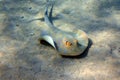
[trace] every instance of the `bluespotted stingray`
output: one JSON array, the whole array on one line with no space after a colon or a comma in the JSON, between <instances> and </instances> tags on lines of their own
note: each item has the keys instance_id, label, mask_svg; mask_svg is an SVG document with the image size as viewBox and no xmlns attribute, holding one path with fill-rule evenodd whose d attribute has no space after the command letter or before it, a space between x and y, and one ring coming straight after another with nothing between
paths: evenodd
<instances>
[{"instance_id":1,"label":"bluespotted stingray","mask_svg":"<svg viewBox=\"0 0 120 80\"><path fill-rule=\"evenodd\" d=\"M29 40L31 36L32 33L35 35L37 34L37 36L36 40L39 39L40 41L43 40L50 44L60 55L72 56L76 56L81 54L84 52L88 45L88 38L85 32L77 28L72 31L64 31L55 26L54 25L52 19L53 8L55 3L53 0L46 0L46 2L43 1L45 0L2 0L4 1L0 1L0 15L2 15L4 19L1 20L4 20L4 25L3 23L4 28L2 28L2 30L3 34L8 36L14 39L23 41L25 40ZM41 8L46 4L44 14L44 22L40 20L40 13L44 13L43 12ZM4 13L4 17L3 15ZM73 27L75 27L74 25Z\"/></svg>"},{"instance_id":2,"label":"bluespotted stingray","mask_svg":"<svg viewBox=\"0 0 120 80\"><path fill-rule=\"evenodd\" d=\"M88 38L85 32L79 29L75 29L75 30L71 32L69 31L64 31L55 27L52 21L52 15L54 4L56 2L52 1L50 5L50 1L48 0L47 1L46 6L44 14L44 18L45 22L49 27L48 31L46 31L50 33L49 34L45 34L41 33L40 40L44 40L50 44L57 50L60 55L69 56L76 56L82 54L84 52L88 45ZM48 8L50 7L50 11L47 10L49 10Z\"/></svg>"}]
</instances>

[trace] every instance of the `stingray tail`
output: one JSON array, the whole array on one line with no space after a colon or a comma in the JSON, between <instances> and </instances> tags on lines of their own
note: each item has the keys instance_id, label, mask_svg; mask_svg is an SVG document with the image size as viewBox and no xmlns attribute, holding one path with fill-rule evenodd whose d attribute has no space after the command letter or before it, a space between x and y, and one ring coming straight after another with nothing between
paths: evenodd
<instances>
[{"instance_id":1,"label":"stingray tail","mask_svg":"<svg viewBox=\"0 0 120 80\"><path fill-rule=\"evenodd\" d=\"M46 0L47 4L46 2L46 6L44 14L44 19L47 25L52 28L54 27L52 20L52 13L55 2L55 1ZM51 4L51 6L49 14L48 13L48 9Z\"/></svg>"}]
</instances>

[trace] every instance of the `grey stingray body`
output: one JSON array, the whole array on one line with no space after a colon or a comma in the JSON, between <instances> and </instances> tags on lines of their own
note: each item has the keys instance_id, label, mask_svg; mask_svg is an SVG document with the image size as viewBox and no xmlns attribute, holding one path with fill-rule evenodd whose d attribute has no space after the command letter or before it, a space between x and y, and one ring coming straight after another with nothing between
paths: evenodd
<instances>
[{"instance_id":1,"label":"grey stingray body","mask_svg":"<svg viewBox=\"0 0 120 80\"><path fill-rule=\"evenodd\" d=\"M21 41L27 41L31 39L32 38L31 36L35 37L35 40L39 39L37 38L43 39L50 43L55 49L56 50L57 50L59 54L64 55L71 56L75 56L81 54L87 48L88 44L88 38L85 32L81 30L77 29L72 32L63 31L54 26L52 20L52 14L53 4L50 5L49 2L49 0L46 1L48 1L46 6L44 15L45 23L49 26L44 26L44 23L38 19L41 17L42 11L42 6L44 6L44 1L40 0L30 0L32 1L26 0L17 0L19 1L11 0L3 0L2 2L1 0L0 6L2 5L2 7L0 7L0 16L1 14L3 18L2 20L5 22L1 26L3 25L1 34L3 34L12 38L13 39ZM51 7L50 9L50 13L48 16L48 8ZM32 35L35 34L34 36ZM75 27L74 25L73 27Z\"/></svg>"},{"instance_id":2,"label":"grey stingray body","mask_svg":"<svg viewBox=\"0 0 120 80\"><path fill-rule=\"evenodd\" d=\"M53 46L59 53L59 54L64 55L70 56L74 56L82 54L85 49L87 48L88 44L88 38L85 32L81 30L77 29L72 32L63 31L54 26L53 22L52 21L52 13L54 2L51 4L50 12L48 15L48 9L50 5L49 2L49 0L48 0L46 6L45 10L44 17L46 23L49 27L48 32L47 30L48 34L42 34L45 32L41 32L42 36L41 34L41 39L44 39L45 40ZM48 40L47 38L48 36Z\"/></svg>"}]
</instances>

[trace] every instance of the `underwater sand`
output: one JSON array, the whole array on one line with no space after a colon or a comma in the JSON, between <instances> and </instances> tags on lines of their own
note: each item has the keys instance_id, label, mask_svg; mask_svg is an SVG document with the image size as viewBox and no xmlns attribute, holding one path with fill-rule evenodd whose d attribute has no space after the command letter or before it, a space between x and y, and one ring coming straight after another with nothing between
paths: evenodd
<instances>
[{"instance_id":1,"label":"underwater sand","mask_svg":"<svg viewBox=\"0 0 120 80\"><path fill-rule=\"evenodd\" d=\"M120 0L65 0L56 0L56 2L53 13L53 19L54 23L58 28L66 30L73 30L74 28L78 28L85 31L87 33L93 44L91 45L84 55L73 58L67 57L63 57L59 56L57 51L50 47L49 46L41 45L38 40L39 38L39 34L41 29L44 29L48 26L41 20L34 20L37 19L43 19L44 15L45 1L47 0L0 0L0 80L120 80L120 4ZM34 21L30 23L33 19Z\"/></svg>"}]
</instances>

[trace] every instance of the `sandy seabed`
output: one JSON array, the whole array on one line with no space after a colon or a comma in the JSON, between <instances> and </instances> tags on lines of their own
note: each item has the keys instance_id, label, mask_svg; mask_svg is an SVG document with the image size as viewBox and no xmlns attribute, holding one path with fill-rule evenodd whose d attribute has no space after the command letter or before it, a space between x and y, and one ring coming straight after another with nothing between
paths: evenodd
<instances>
[{"instance_id":1,"label":"sandy seabed","mask_svg":"<svg viewBox=\"0 0 120 80\"><path fill-rule=\"evenodd\" d=\"M47 27L43 20L42 20L44 16L43 16L45 5L45 0L0 0L0 80L120 80L120 4L120 0L65 0L56 0L56 2L53 13L53 19L54 23L58 28L63 29L67 31L76 28L83 30L86 32L91 40L92 45L89 48L82 56L74 57L75 58L67 57L61 57L61 56L57 54L59 53L49 46L41 45L38 40L39 38L39 34L41 29L45 29Z\"/></svg>"}]
</instances>

